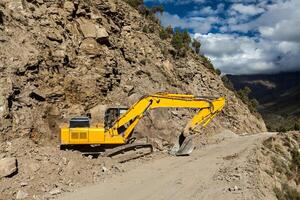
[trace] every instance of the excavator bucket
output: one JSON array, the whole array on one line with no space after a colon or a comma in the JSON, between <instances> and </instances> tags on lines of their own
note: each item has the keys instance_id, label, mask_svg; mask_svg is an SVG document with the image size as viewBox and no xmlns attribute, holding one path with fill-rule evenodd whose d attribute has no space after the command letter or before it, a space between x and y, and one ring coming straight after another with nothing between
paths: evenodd
<instances>
[{"instance_id":1,"label":"excavator bucket","mask_svg":"<svg viewBox=\"0 0 300 200\"><path fill-rule=\"evenodd\" d=\"M194 150L193 137L195 136L190 136L186 137L182 134L179 136L178 143L174 145L170 152L171 155L180 156L185 156L190 154Z\"/></svg>"}]
</instances>

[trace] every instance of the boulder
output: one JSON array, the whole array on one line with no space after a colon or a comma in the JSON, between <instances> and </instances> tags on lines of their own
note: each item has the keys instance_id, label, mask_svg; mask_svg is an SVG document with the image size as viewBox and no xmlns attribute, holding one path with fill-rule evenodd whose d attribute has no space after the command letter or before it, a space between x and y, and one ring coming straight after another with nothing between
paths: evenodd
<instances>
[{"instance_id":1,"label":"boulder","mask_svg":"<svg viewBox=\"0 0 300 200\"><path fill-rule=\"evenodd\" d=\"M15 1L11 1L7 4L7 8L13 11L19 10L17 11L23 10L23 5L22 0L13 0Z\"/></svg>"},{"instance_id":2,"label":"boulder","mask_svg":"<svg viewBox=\"0 0 300 200\"><path fill-rule=\"evenodd\" d=\"M0 178L9 176L11 175L17 171L17 159L13 157L11 158L2 158L0 161Z\"/></svg>"},{"instance_id":3,"label":"boulder","mask_svg":"<svg viewBox=\"0 0 300 200\"><path fill-rule=\"evenodd\" d=\"M50 30L47 34L47 38L51 41L55 41L61 43L63 41L63 37L59 31L55 29Z\"/></svg>"},{"instance_id":4,"label":"boulder","mask_svg":"<svg viewBox=\"0 0 300 200\"><path fill-rule=\"evenodd\" d=\"M19 190L16 195L16 199L26 199L24 198L28 197L28 193L25 192L21 190Z\"/></svg>"},{"instance_id":5,"label":"boulder","mask_svg":"<svg viewBox=\"0 0 300 200\"><path fill-rule=\"evenodd\" d=\"M109 36L105 28L101 27L101 28L97 26L96 29L96 39L99 40L107 40L107 39Z\"/></svg>"},{"instance_id":6,"label":"boulder","mask_svg":"<svg viewBox=\"0 0 300 200\"><path fill-rule=\"evenodd\" d=\"M99 49L100 51L98 44L95 40L91 38L86 38L88 39L83 40L80 46L80 51L81 51L89 55L99 55Z\"/></svg>"},{"instance_id":7,"label":"boulder","mask_svg":"<svg viewBox=\"0 0 300 200\"><path fill-rule=\"evenodd\" d=\"M78 22L80 30L85 38L96 38L97 35L96 28L95 24L91 22L91 21L84 18L78 18L80 19L76 20Z\"/></svg>"},{"instance_id":8,"label":"boulder","mask_svg":"<svg viewBox=\"0 0 300 200\"><path fill-rule=\"evenodd\" d=\"M72 14L75 9L73 2L69 1L66 1L64 4L64 9L70 14Z\"/></svg>"},{"instance_id":9,"label":"boulder","mask_svg":"<svg viewBox=\"0 0 300 200\"><path fill-rule=\"evenodd\" d=\"M29 169L34 172L38 171L40 169L40 165L37 163L31 162L28 166Z\"/></svg>"},{"instance_id":10,"label":"boulder","mask_svg":"<svg viewBox=\"0 0 300 200\"><path fill-rule=\"evenodd\" d=\"M62 191L58 188L56 188L52 189L50 192L49 190L49 194L54 195L60 194L61 192Z\"/></svg>"}]
</instances>

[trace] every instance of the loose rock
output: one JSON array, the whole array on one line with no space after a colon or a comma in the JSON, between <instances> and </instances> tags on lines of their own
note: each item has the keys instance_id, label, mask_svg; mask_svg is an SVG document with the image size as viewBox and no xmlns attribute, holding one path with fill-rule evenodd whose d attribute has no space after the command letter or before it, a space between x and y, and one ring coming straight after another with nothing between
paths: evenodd
<instances>
[{"instance_id":1,"label":"loose rock","mask_svg":"<svg viewBox=\"0 0 300 200\"><path fill-rule=\"evenodd\" d=\"M25 192L21 190L19 190L16 195L16 199L26 199L24 198L28 197L28 193Z\"/></svg>"},{"instance_id":2,"label":"loose rock","mask_svg":"<svg viewBox=\"0 0 300 200\"><path fill-rule=\"evenodd\" d=\"M17 172L17 159L15 158L2 158L0 161L0 178L9 176L16 172Z\"/></svg>"},{"instance_id":3,"label":"loose rock","mask_svg":"<svg viewBox=\"0 0 300 200\"><path fill-rule=\"evenodd\" d=\"M62 191L58 188L54 188L56 189L52 189L49 193L49 194L54 195L60 194L61 192Z\"/></svg>"}]
</instances>

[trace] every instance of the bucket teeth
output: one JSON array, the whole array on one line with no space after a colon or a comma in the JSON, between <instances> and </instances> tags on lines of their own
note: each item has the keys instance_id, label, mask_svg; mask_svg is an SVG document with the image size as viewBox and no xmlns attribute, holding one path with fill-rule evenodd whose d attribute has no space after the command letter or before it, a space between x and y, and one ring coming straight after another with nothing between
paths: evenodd
<instances>
[{"instance_id":1,"label":"bucket teeth","mask_svg":"<svg viewBox=\"0 0 300 200\"><path fill-rule=\"evenodd\" d=\"M179 140L177 144L175 144L169 153L172 155L177 156L181 156L188 155L193 152L194 147L193 140L193 136L191 136L185 137L182 133L179 138Z\"/></svg>"}]
</instances>

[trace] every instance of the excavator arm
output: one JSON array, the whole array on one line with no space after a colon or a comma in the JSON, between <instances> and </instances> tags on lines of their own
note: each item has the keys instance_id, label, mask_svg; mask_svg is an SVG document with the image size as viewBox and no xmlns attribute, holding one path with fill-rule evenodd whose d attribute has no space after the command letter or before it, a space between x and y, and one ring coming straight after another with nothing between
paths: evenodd
<instances>
[{"instance_id":1,"label":"excavator arm","mask_svg":"<svg viewBox=\"0 0 300 200\"><path fill-rule=\"evenodd\" d=\"M225 99L222 97L218 98L214 97L204 97L191 95L177 94L158 93L156 94L147 96L142 98L136 103L128 109L128 111L121 116L111 127L105 131L112 136L122 136L126 140L128 139L133 130L140 120L144 115L146 111L157 108L189 108L200 109L186 126L183 132L180 140L179 145L183 146L187 146L186 141L184 144L184 140L195 127L200 125L205 126L221 111L225 104Z\"/></svg>"}]
</instances>

